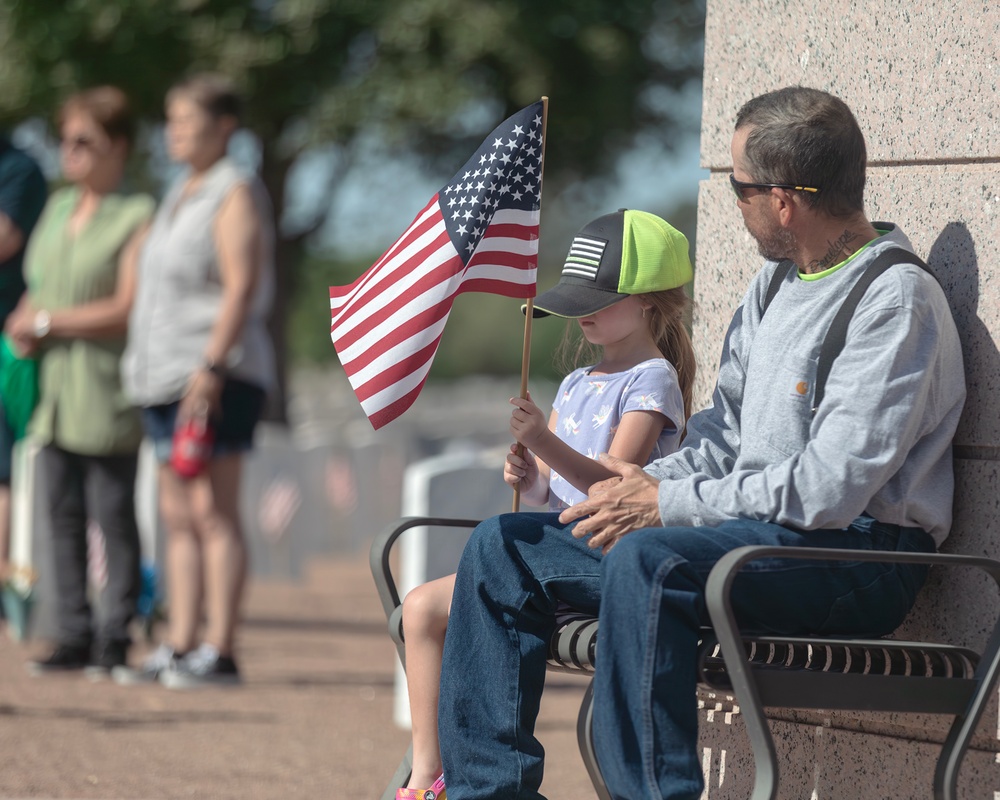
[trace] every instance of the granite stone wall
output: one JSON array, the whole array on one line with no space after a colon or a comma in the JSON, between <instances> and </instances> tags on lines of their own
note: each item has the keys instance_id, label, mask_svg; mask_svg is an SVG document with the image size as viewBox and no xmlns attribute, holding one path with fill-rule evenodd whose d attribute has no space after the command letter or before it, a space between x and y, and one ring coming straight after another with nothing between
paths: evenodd
<instances>
[{"instance_id":1,"label":"granite stone wall","mask_svg":"<svg viewBox=\"0 0 1000 800\"><path fill-rule=\"evenodd\" d=\"M808 85L838 94L852 107L866 135L870 163L866 201L869 219L897 222L941 279L961 333L970 394L955 445L957 486L954 528L944 550L1000 557L1000 225L1000 3L966 0L927 2L831 2L807 5L776 0L708 0L701 158L711 177L700 186L694 332L701 373L697 388L698 404L708 403L726 327L760 261L728 186L733 119L740 106L754 95L786 85ZM783 797L828 800L863 797L929 797L934 758L949 721L927 716L781 713L776 730L782 761ZM935 574L901 635L937 638L978 647L1000 612L996 591L971 573ZM720 725L713 700L702 717L709 798L747 798L753 765L738 716ZM991 800L1000 795L997 703L987 713L962 774L961 797Z\"/></svg>"}]
</instances>

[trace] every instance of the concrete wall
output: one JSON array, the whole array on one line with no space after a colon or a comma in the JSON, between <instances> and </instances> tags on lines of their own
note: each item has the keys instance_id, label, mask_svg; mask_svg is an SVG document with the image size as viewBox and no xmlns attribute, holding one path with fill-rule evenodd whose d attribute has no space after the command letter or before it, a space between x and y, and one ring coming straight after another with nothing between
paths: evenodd
<instances>
[{"instance_id":1,"label":"concrete wall","mask_svg":"<svg viewBox=\"0 0 1000 800\"><path fill-rule=\"evenodd\" d=\"M1000 279L1000 60L1000 6L994 2L848 2L844 0L808 5L772 0L712 0L708 3L701 154L711 176L700 186L694 332L701 373L696 396L701 405L708 401L726 325L760 261L727 185L733 120L741 103L762 92L796 83L837 93L852 107L866 135L870 162L866 199L869 218L899 223L942 280L961 332L970 394L956 443L956 519L945 550L1000 557L1000 393ZM781 715L792 722L779 722L783 769L791 787L788 798L930 797L930 775L937 748L915 740L940 740L947 719L844 715ZM935 576L903 633L979 646L1000 610L995 590L968 574ZM733 769L735 754L749 755L738 724L720 726L705 719L704 731L711 798L746 797L753 767ZM1000 790L1000 769L991 750L997 749L997 715L994 707L980 726L979 754L970 754L962 781L962 797L991 798ZM720 784L719 753L733 752Z\"/></svg>"}]
</instances>

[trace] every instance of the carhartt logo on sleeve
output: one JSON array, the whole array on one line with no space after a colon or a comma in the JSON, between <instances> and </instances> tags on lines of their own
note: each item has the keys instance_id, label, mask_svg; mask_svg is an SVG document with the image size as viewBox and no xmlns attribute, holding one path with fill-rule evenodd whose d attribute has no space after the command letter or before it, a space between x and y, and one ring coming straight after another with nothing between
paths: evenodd
<instances>
[{"instance_id":1,"label":"carhartt logo on sleeve","mask_svg":"<svg viewBox=\"0 0 1000 800\"><path fill-rule=\"evenodd\" d=\"M609 241L589 236L576 236L573 241L561 274L584 278L595 281L603 253Z\"/></svg>"}]
</instances>

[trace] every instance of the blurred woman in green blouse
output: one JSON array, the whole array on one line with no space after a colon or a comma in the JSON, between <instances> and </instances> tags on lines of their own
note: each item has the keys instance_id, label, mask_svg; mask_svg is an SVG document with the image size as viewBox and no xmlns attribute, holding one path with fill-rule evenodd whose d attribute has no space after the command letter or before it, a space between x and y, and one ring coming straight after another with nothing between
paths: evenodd
<instances>
[{"instance_id":1,"label":"blurred woman in green blouse","mask_svg":"<svg viewBox=\"0 0 1000 800\"><path fill-rule=\"evenodd\" d=\"M136 251L154 210L154 201L147 195L127 195L119 192L136 129L125 94L106 85L73 95L63 105L59 119L62 170L69 185L53 194L28 244L25 261L28 292L8 321L7 330L23 353L40 356L40 396L28 432L42 443L41 468L52 533L51 551L58 592L58 639L53 652L29 665L34 673L80 669L106 671L125 662L131 620L140 588L140 554L133 499L138 449L142 434L139 416L124 397L118 372L133 295ZM95 622L87 592L87 520L96 522L104 534L107 578Z\"/></svg>"}]
</instances>

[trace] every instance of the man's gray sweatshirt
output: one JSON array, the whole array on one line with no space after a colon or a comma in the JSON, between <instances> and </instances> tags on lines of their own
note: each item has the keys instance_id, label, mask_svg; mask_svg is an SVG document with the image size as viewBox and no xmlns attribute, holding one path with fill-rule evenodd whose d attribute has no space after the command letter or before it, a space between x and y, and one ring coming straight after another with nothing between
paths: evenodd
<instances>
[{"instance_id":1,"label":"man's gray sweatshirt","mask_svg":"<svg viewBox=\"0 0 1000 800\"><path fill-rule=\"evenodd\" d=\"M853 315L844 348L833 363L819 409L811 413L819 350L834 316L862 271L886 248L898 246L913 252L907 237L892 224L873 223L887 232L836 272L813 281L803 281L792 269L763 317L762 302L777 264L769 261L752 282L727 331L712 406L690 418L682 449L645 469L660 480L659 504L663 525L711 525L735 518L768 521L800 529L843 528L864 512L882 522L922 528L941 544L951 525L954 480L951 446L966 394L961 346L945 295L933 278L915 265L895 265L871 284Z\"/></svg>"}]
</instances>

